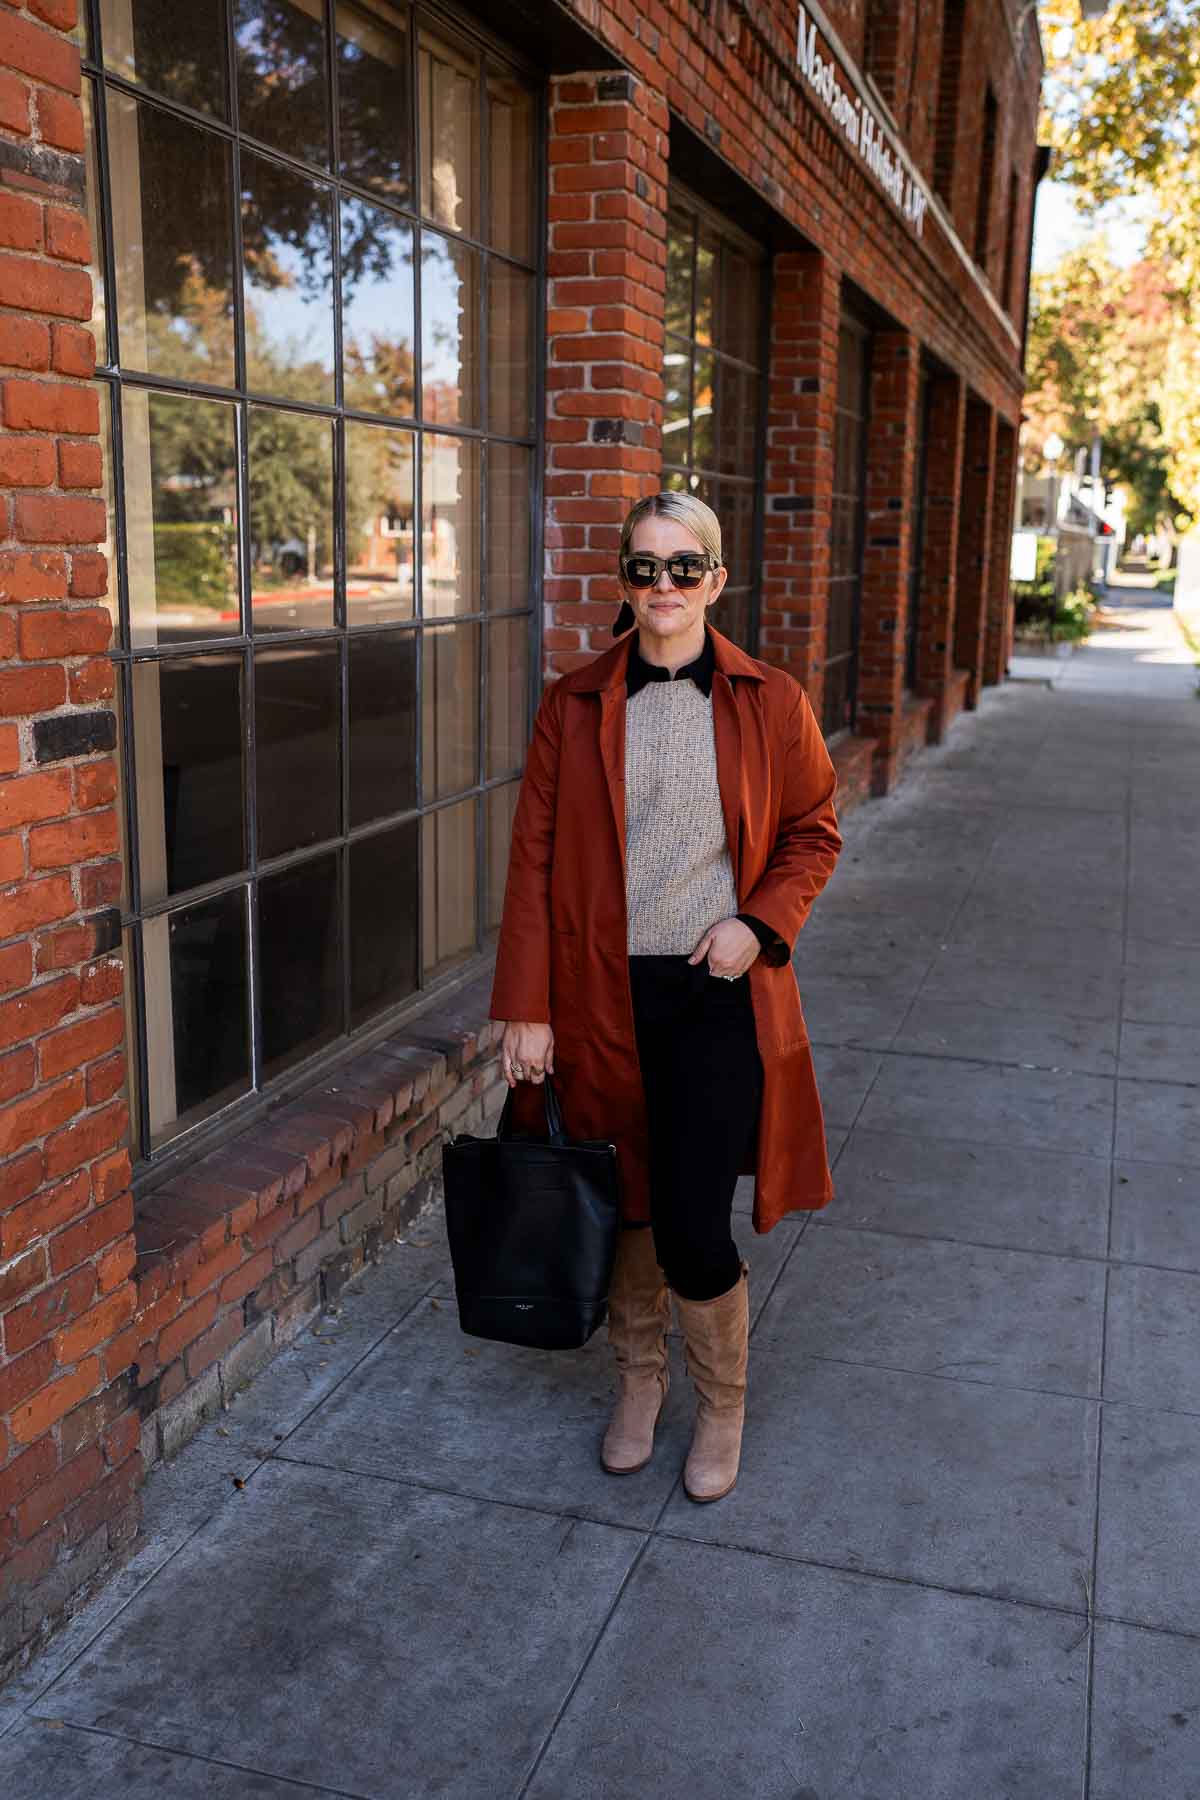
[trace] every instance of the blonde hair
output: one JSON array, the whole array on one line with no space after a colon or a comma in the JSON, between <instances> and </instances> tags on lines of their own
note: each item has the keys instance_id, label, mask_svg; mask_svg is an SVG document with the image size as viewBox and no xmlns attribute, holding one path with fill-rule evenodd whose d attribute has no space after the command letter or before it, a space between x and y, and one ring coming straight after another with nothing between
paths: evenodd
<instances>
[{"instance_id":1,"label":"blonde hair","mask_svg":"<svg viewBox=\"0 0 1200 1800\"><path fill-rule=\"evenodd\" d=\"M630 553L633 534L638 524L647 517L663 517L673 520L690 531L705 551L715 558L718 565L723 565L721 526L716 514L705 502L690 494L672 491L662 491L643 499L632 508L624 521L619 549L621 559Z\"/></svg>"}]
</instances>

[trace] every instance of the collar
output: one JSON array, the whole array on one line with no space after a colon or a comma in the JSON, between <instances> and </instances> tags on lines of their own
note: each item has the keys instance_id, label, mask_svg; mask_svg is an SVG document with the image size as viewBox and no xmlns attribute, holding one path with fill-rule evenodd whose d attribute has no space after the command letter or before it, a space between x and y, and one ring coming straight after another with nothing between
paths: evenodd
<instances>
[{"instance_id":1,"label":"collar","mask_svg":"<svg viewBox=\"0 0 1200 1800\"><path fill-rule=\"evenodd\" d=\"M632 697L642 686L651 681L672 679L669 669L648 663L641 654L637 634L631 636L629 657L626 674L627 697ZM676 671L674 678L680 680L690 678L707 698L711 695L715 658L711 636L706 625L703 647L698 657Z\"/></svg>"},{"instance_id":2,"label":"collar","mask_svg":"<svg viewBox=\"0 0 1200 1800\"><path fill-rule=\"evenodd\" d=\"M625 686L626 672L636 635L635 631L627 631L607 650L594 657L587 664L559 676L554 685L572 693L608 690ZM721 675L759 681L766 679L766 668L708 622L706 635L712 647L715 672Z\"/></svg>"}]
</instances>

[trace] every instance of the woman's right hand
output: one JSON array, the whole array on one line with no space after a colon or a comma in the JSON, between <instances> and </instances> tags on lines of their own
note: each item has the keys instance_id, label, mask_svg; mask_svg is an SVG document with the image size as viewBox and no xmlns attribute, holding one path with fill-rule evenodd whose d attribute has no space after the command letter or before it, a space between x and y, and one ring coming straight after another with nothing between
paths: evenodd
<instances>
[{"instance_id":1,"label":"woman's right hand","mask_svg":"<svg viewBox=\"0 0 1200 1800\"><path fill-rule=\"evenodd\" d=\"M502 1072L511 1089L519 1079L542 1083L545 1073L554 1073L554 1036L552 1026L542 1023L511 1022L506 1024L502 1042Z\"/></svg>"}]
</instances>

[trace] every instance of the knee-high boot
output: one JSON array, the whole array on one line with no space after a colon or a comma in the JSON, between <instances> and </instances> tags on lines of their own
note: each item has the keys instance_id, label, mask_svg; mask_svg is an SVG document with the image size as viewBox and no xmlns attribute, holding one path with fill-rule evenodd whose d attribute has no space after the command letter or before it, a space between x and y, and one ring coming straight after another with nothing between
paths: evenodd
<instances>
[{"instance_id":1,"label":"knee-high boot","mask_svg":"<svg viewBox=\"0 0 1200 1800\"><path fill-rule=\"evenodd\" d=\"M684 1489L693 1500L705 1502L720 1499L735 1486L739 1467L748 1361L749 1310L748 1303L748 1266L743 1260L738 1281L724 1294L700 1303L675 1295L686 1348L686 1363L697 1393L697 1411L694 1435L684 1471Z\"/></svg>"},{"instance_id":2,"label":"knee-high boot","mask_svg":"<svg viewBox=\"0 0 1200 1800\"><path fill-rule=\"evenodd\" d=\"M608 1300L608 1332L617 1362L619 1397L600 1450L603 1467L612 1474L634 1473L649 1461L653 1447L654 1431L669 1385L666 1337L670 1322L670 1294L657 1259L651 1228L621 1228L617 1252Z\"/></svg>"}]
</instances>

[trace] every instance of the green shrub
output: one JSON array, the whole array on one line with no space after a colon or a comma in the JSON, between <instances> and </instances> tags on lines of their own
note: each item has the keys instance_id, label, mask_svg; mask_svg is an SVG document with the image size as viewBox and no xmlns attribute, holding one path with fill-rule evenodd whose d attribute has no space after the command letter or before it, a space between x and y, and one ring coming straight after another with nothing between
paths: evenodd
<instances>
[{"instance_id":1,"label":"green shrub","mask_svg":"<svg viewBox=\"0 0 1200 1800\"><path fill-rule=\"evenodd\" d=\"M222 523L211 522L157 523L154 529L155 570L158 608L206 607L218 610L236 604L235 551L235 527Z\"/></svg>"}]
</instances>

